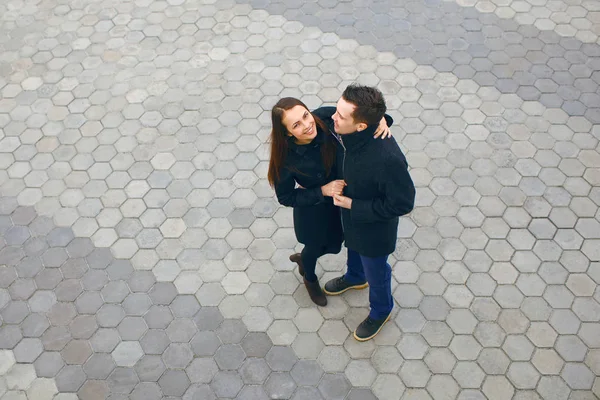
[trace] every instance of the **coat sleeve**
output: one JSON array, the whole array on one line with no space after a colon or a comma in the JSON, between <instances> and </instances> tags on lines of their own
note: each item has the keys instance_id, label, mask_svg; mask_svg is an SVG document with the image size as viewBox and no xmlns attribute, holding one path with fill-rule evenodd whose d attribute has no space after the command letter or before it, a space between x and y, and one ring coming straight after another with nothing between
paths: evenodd
<instances>
[{"instance_id":1,"label":"coat sleeve","mask_svg":"<svg viewBox=\"0 0 600 400\"><path fill-rule=\"evenodd\" d=\"M414 184L408 172L406 160L395 157L388 158L382 173L382 180L380 187L381 196L369 200L353 199L351 207L351 217L354 222L361 223L371 223L388 220L407 214L413 210L415 198L415 189Z\"/></svg>"},{"instance_id":2,"label":"coat sleeve","mask_svg":"<svg viewBox=\"0 0 600 400\"><path fill-rule=\"evenodd\" d=\"M394 121L392 117L390 115L386 114L385 113L384 117L386 120L387 126L390 127L392 126Z\"/></svg>"},{"instance_id":3,"label":"coat sleeve","mask_svg":"<svg viewBox=\"0 0 600 400\"><path fill-rule=\"evenodd\" d=\"M328 106L324 106L316 109L312 112L313 114L322 120L327 123L331 119L333 115L336 111L336 107ZM392 127L394 120L390 115L386 114L383 116L386 120L388 127Z\"/></svg>"},{"instance_id":4,"label":"coat sleeve","mask_svg":"<svg viewBox=\"0 0 600 400\"><path fill-rule=\"evenodd\" d=\"M336 107L327 106L323 106L318 108L312 112L313 114L322 120L323 120L326 124L328 120L330 120L333 115L336 111Z\"/></svg>"},{"instance_id":5,"label":"coat sleeve","mask_svg":"<svg viewBox=\"0 0 600 400\"><path fill-rule=\"evenodd\" d=\"M324 197L322 194L320 187L309 189L296 188L296 183L292 173L284 167L281 172L280 180L275 186L276 195L280 204L285 206L294 207L305 207L314 205L324 201Z\"/></svg>"}]
</instances>

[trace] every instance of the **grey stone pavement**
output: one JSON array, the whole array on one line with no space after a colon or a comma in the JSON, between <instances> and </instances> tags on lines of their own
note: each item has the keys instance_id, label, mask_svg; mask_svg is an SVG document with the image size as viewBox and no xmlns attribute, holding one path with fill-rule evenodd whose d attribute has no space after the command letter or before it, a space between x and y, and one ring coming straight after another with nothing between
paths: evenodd
<instances>
[{"instance_id":1,"label":"grey stone pavement","mask_svg":"<svg viewBox=\"0 0 600 400\"><path fill-rule=\"evenodd\" d=\"M600 397L600 40L600 2L593 0L417 0L356 1L180 0L0 0L0 396L3 400L274 399L592 400ZM369 310L366 290L332 298L326 308L313 307L288 256L300 248L294 238L290 209L279 207L266 181L270 107L282 96L299 96L311 107L335 103L346 84L356 81L380 87L396 122L392 131L406 153L418 191L416 210L401 221L398 249L393 255L395 308L393 318L373 341L358 344L350 335ZM322 282L344 271L344 255L323 257L318 270Z\"/></svg>"}]
</instances>

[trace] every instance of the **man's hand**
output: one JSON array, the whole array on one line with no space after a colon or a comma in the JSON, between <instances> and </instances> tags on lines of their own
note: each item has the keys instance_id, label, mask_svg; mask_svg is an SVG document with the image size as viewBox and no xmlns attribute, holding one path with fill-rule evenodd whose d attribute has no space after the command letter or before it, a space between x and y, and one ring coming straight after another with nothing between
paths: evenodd
<instances>
[{"instance_id":1,"label":"man's hand","mask_svg":"<svg viewBox=\"0 0 600 400\"><path fill-rule=\"evenodd\" d=\"M333 195L334 205L344 208L349 209L351 209L352 203L352 199L348 197L341 195Z\"/></svg>"},{"instance_id":2,"label":"man's hand","mask_svg":"<svg viewBox=\"0 0 600 400\"><path fill-rule=\"evenodd\" d=\"M380 138L383 139L387 138L391 136L391 132L388 126L384 116L381 120L377 129L375 132L374 138L382 137Z\"/></svg>"},{"instance_id":3,"label":"man's hand","mask_svg":"<svg viewBox=\"0 0 600 400\"><path fill-rule=\"evenodd\" d=\"M334 180L325 185L321 187L321 189L323 196L327 196L332 197L335 195L340 195L343 193L343 189L346 184L343 180Z\"/></svg>"}]
</instances>

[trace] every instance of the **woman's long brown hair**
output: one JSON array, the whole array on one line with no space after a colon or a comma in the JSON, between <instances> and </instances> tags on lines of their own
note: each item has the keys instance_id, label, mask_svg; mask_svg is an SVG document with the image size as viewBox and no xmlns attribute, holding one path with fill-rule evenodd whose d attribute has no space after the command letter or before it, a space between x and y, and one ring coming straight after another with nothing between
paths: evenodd
<instances>
[{"instance_id":1,"label":"woman's long brown hair","mask_svg":"<svg viewBox=\"0 0 600 400\"><path fill-rule=\"evenodd\" d=\"M272 187L280 180L280 173L285 164L285 159L289 149L289 134L283 122L284 112L296 106L301 106L310 112L305 104L296 98L286 97L279 100L272 109L271 118L272 116L271 147L271 153L268 172L268 181ZM325 168L326 174L329 175L335 159L336 149L336 145L329 134L326 134L321 149L322 160ZM316 124L322 131L327 132L328 128L319 118L313 115ZM294 169L292 165L289 169Z\"/></svg>"}]
</instances>

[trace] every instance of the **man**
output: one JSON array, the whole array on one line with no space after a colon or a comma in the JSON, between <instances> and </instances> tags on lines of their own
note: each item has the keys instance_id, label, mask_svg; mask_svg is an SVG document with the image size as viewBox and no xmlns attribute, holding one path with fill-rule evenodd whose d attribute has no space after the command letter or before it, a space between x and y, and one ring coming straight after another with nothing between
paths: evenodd
<instances>
[{"instance_id":1,"label":"man","mask_svg":"<svg viewBox=\"0 0 600 400\"><path fill-rule=\"evenodd\" d=\"M391 268L387 261L389 255L395 250L399 217L408 213L413 209L416 189L408 172L406 160L395 139L373 140L374 133L386 110L385 101L381 92L375 88L350 84L337 103L335 114L328 119L323 115L325 121L331 123L341 145L338 154L338 178L345 181L344 195L334 195L334 204L341 207L345 242L348 249L347 271L345 275L331 280L325 284L324 290L327 295L338 295L350 289L363 289L369 286L370 314L354 331L354 337L360 341L366 341L377 335L390 316L393 306L391 287ZM387 116L389 126L393 121Z\"/></svg>"}]
</instances>

